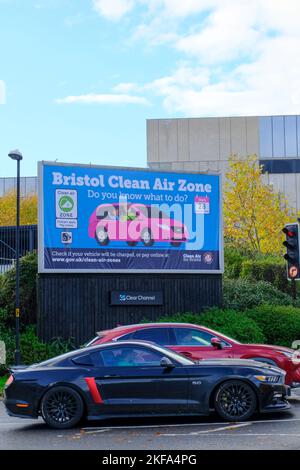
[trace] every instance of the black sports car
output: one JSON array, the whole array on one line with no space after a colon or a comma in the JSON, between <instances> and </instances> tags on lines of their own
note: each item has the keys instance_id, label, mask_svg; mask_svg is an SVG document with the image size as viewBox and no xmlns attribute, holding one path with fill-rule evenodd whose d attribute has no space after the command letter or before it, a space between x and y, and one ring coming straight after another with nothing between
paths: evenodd
<instances>
[{"instance_id":1,"label":"black sports car","mask_svg":"<svg viewBox=\"0 0 300 470\"><path fill-rule=\"evenodd\" d=\"M9 415L25 418L37 418L41 415L49 426L62 429L74 426L83 418L90 420L98 420L102 418L126 416L208 415L212 408L226 421L240 421L249 419L255 411L265 412L269 411L286 410L290 407L286 399L290 392L289 387L284 385L285 372L273 366L248 360L213 360L196 363L170 350L147 342L131 341L105 344L75 351L23 369L13 370L5 389L5 404Z\"/></svg>"}]
</instances>

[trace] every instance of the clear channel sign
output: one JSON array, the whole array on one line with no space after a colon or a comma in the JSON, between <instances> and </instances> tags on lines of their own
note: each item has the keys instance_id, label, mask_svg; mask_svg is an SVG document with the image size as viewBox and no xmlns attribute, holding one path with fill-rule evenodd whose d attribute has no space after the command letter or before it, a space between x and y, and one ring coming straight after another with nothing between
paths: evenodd
<instances>
[{"instance_id":1,"label":"clear channel sign","mask_svg":"<svg viewBox=\"0 0 300 470\"><path fill-rule=\"evenodd\" d=\"M154 272L215 273L223 272L223 254L221 192L220 176L216 174L207 174L160 171L145 169L68 164L59 164L55 162L39 162L39 272L55 273L60 272Z\"/></svg>"}]
</instances>

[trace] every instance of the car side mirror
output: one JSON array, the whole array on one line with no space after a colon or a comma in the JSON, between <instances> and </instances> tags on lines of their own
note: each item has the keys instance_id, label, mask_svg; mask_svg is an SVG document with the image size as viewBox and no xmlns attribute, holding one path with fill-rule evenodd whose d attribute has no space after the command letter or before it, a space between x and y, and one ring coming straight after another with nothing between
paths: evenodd
<instances>
[{"instance_id":1,"label":"car side mirror","mask_svg":"<svg viewBox=\"0 0 300 470\"><path fill-rule=\"evenodd\" d=\"M216 337L212 337L214 338L211 338L211 345L215 348L221 350L223 348L222 343L220 339Z\"/></svg>"},{"instance_id":2,"label":"car side mirror","mask_svg":"<svg viewBox=\"0 0 300 470\"><path fill-rule=\"evenodd\" d=\"M174 363L167 357L163 357L160 362L160 366L167 369L170 369L175 367Z\"/></svg>"}]
</instances>

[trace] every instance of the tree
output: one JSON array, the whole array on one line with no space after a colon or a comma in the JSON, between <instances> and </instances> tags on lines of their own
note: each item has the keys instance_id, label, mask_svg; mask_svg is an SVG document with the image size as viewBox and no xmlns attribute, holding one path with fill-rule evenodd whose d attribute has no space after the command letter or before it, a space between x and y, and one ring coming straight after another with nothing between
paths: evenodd
<instances>
[{"instance_id":1,"label":"tree","mask_svg":"<svg viewBox=\"0 0 300 470\"><path fill-rule=\"evenodd\" d=\"M229 158L229 169L226 175L226 180L224 192L224 234L227 240L237 247L263 253L276 254L278 255L283 253L284 249L282 245L283 235L281 231L284 225L292 220L296 220L300 215L294 209L290 208L286 199L282 193L274 191L272 187L264 183L262 177L262 168L259 164L256 155L252 155L242 160L235 155Z\"/></svg>"},{"instance_id":2,"label":"tree","mask_svg":"<svg viewBox=\"0 0 300 470\"><path fill-rule=\"evenodd\" d=\"M4 196L0 198L0 226L12 226L16 224L16 193L13 191L8 193ZM37 195L33 195L21 198L20 207L20 221L21 225L37 224Z\"/></svg>"}]
</instances>

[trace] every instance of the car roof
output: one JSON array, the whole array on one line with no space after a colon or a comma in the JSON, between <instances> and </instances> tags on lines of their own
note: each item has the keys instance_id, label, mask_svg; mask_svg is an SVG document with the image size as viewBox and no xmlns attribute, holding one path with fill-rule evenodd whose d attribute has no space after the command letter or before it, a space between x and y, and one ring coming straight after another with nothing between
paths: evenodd
<instances>
[{"instance_id":1,"label":"car roof","mask_svg":"<svg viewBox=\"0 0 300 470\"><path fill-rule=\"evenodd\" d=\"M151 327L172 327L176 326L191 327L198 327L206 329L209 329L206 327L201 325L197 325L189 323L173 322L159 322L155 323L149 323L125 325L119 325L116 327L110 329L104 330L97 332L97 335L100 335L107 334L114 331L118 331L130 329L140 327L138 328Z\"/></svg>"},{"instance_id":2,"label":"car roof","mask_svg":"<svg viewBox=\"0 0 300 470\"><path fill-rule=\"evenodd\" d=\"M95 352L99 350L111 347L120 347L120 345L144 346L151 347L156 350L159 349L167 349L149 341L133 340L127 340L125 341L120 341L116 342L114 341L77 349L54 357L42 362L32 364L28 367L33 368L37 368L52 365L57 365L63 361L81 356L87 355L91 352ZM15 370L17 369L11 368Z\"/></svg>"},{"instance_id":3,"label":"car roof","mask_svg":"<svg viewBox=\"0 0 300 470\"><path fill-rule=\"evenodd\" d=\"M114 347L120 347L120 345L147 346L152 346L155 350L157 347L161 347L164 349L166 348L157 344L151 341L141 340L123 340L118 342L112 341L108 342L99 344L85 348L77 350L77 353L82 351L84 354L90 352L95 352L95 350L113 346ZM75 350L74 353L76 352Z\"/></svg>"},{"instance_id":4,"label":"car roof","mask_svg":"<svg viewBox=\"0 0 300 470\"><path fill-rule=\"evenodd\" d=\"M144 346L149 347L156 350L159 349L168 349L149 341L141 340L125 340L116 342L114 341L95 345L87 347L74 350L41 362L36 364L33 364L29 367L42 367L47 365L58 364L63 361L81 356L87 355L90 353L94 353L99 350L108 348L112 347L117 348L123 345L134 346ZM172 353L172 351L169 352Z\"/></svg>"}]
</instances>

